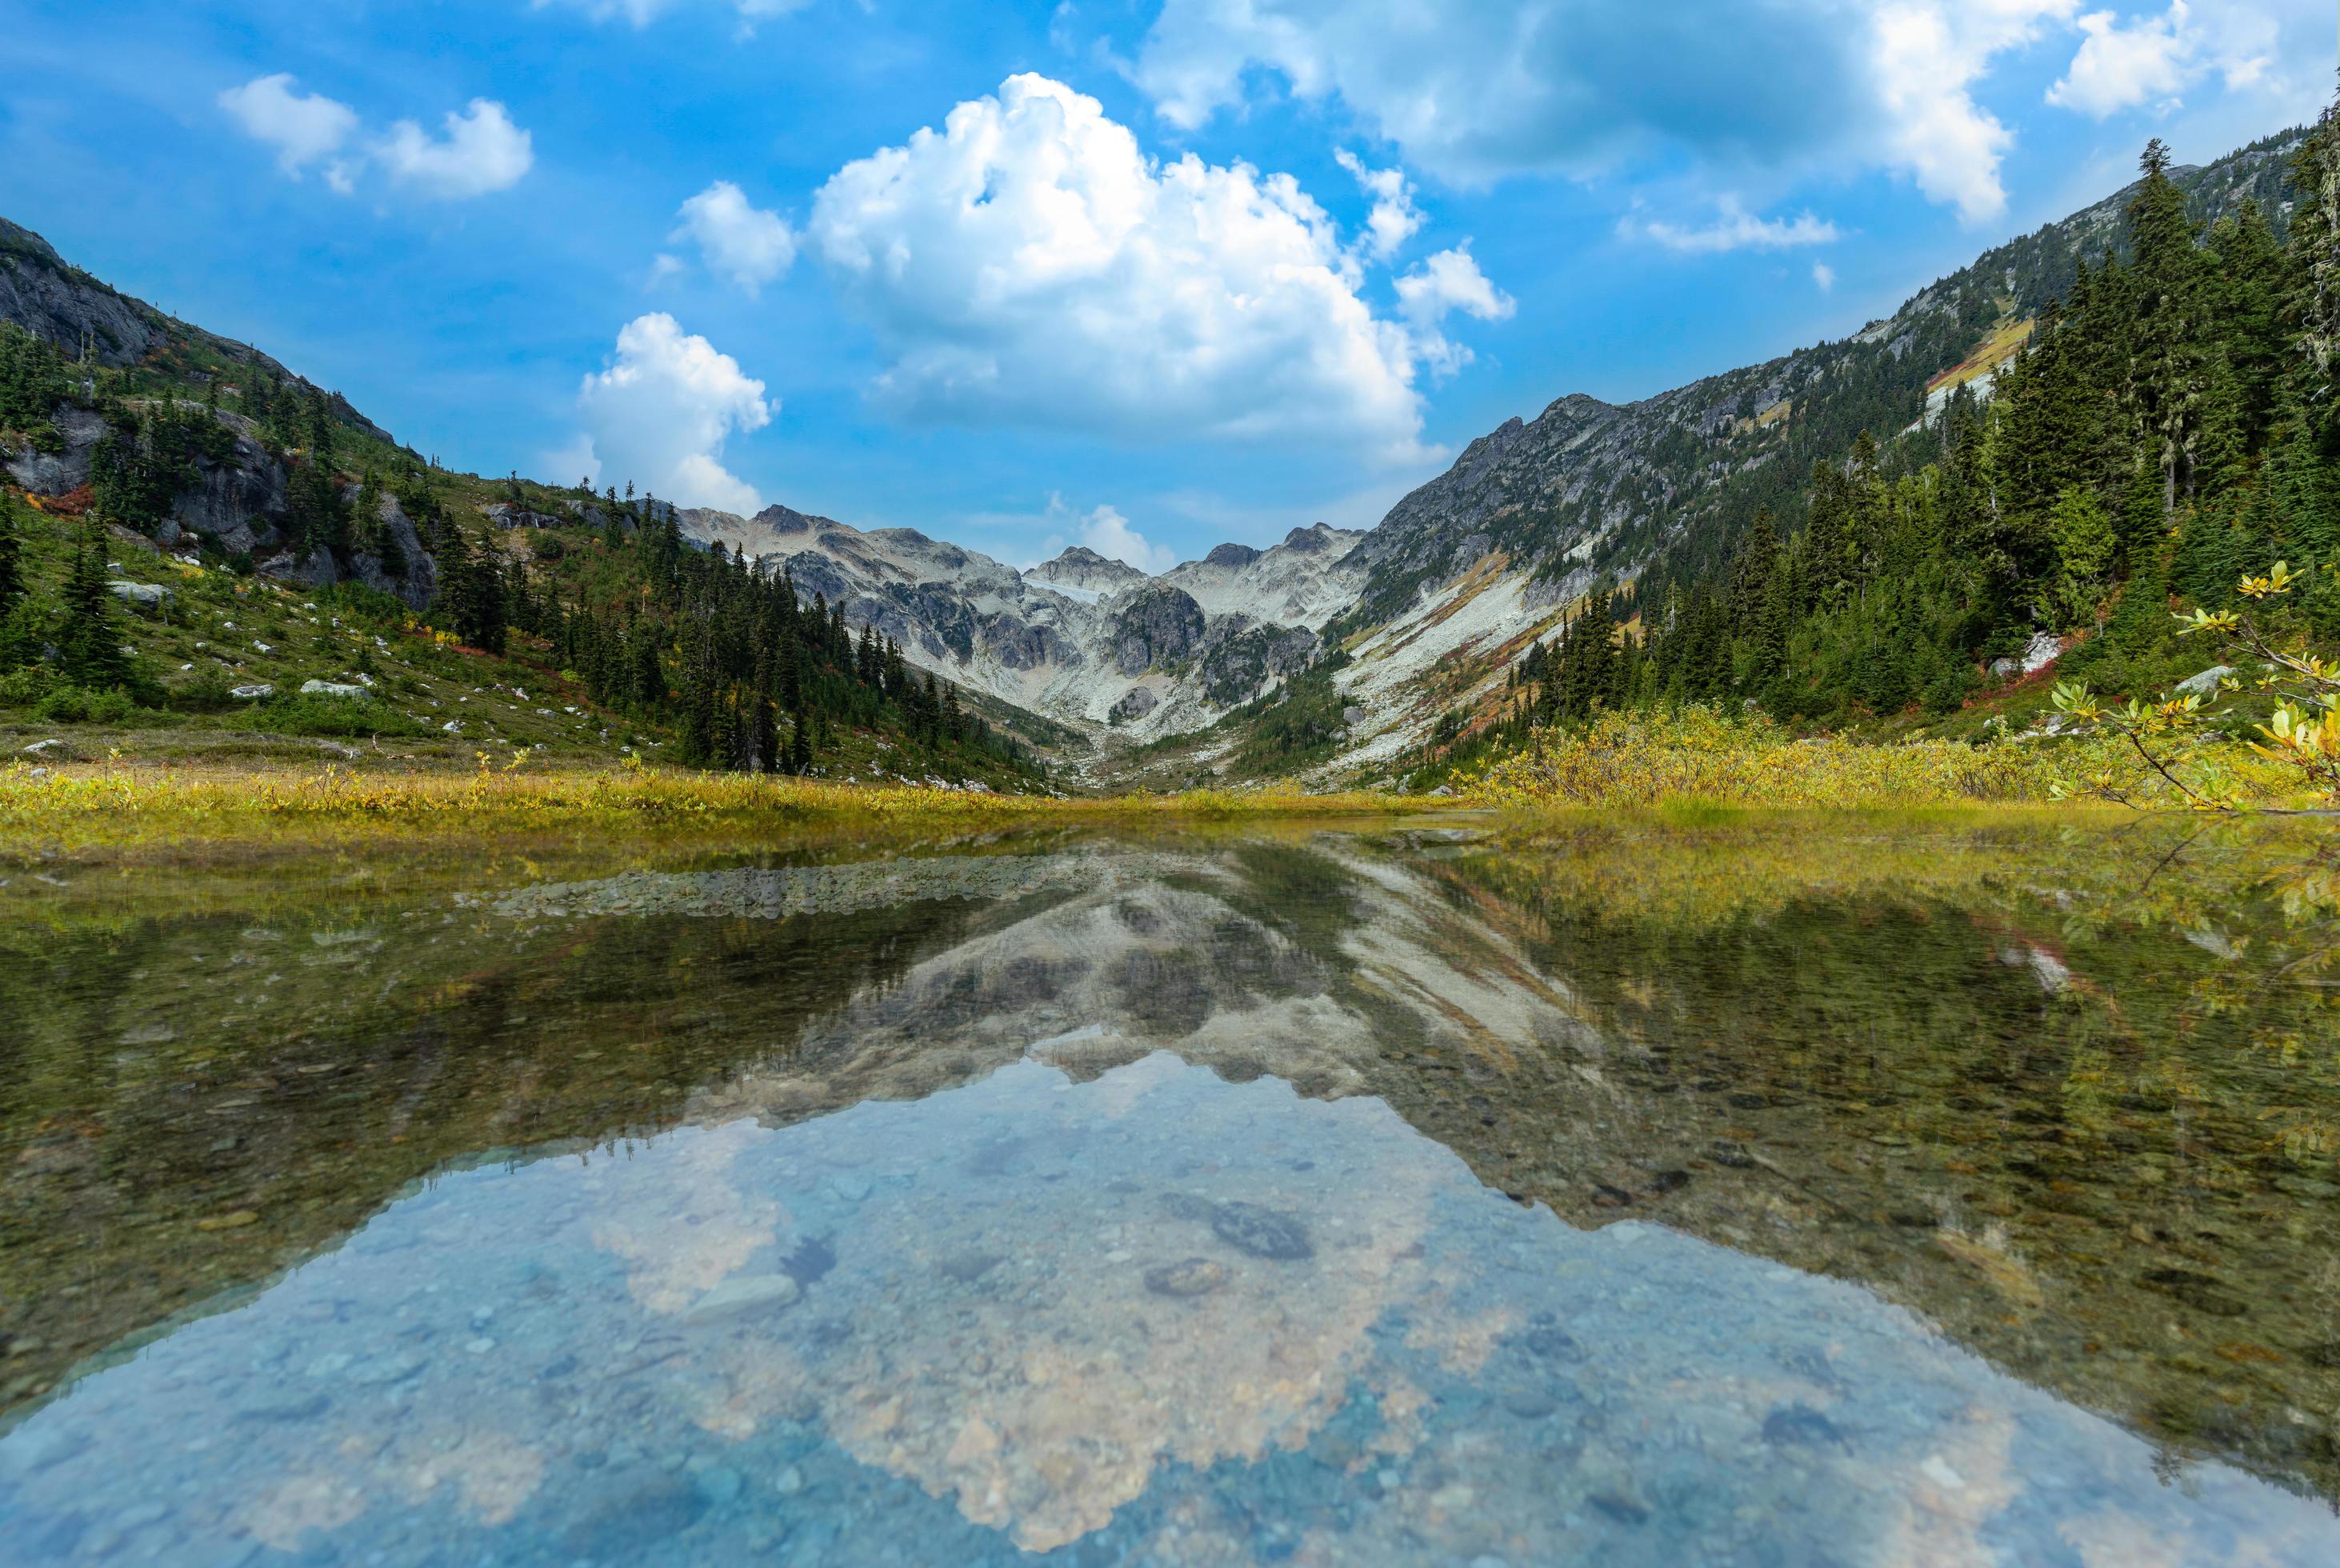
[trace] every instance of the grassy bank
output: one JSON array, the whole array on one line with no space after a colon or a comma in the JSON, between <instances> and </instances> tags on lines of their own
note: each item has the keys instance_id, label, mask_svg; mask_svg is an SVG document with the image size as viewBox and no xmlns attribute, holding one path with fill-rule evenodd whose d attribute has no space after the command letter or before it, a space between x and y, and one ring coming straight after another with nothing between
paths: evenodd
<instances>
[{"instance_id":1,"label":"grassy bank","mask_svg":"<svg viewBox=\"0 0 2340 1568\"><path fill-rule=\"evenodd\" d=\"M307 847L358 839L512 834L739 835L819 828L850 830L957 831L1011 826L1279 818L1389 817L1444 803L1383 794L1308 795L1295 789L1197 790L1169 796L1062 799L919 786L857 786L787 778L691 773L640 767L560 769L482 759L474 771L393 773L337 764L309 770L133 768L112 763L43 770L18 765L0 771L0 857L91 850L135 850L256 842Z\"/></svg>"},{"instance_id":2,"label":"grassy bank","mask_svg":"<svg viewBox=\"0 0 2340 1568\"><path fill-rule=\"evenodd\" d=\"M2186 809L2188 794L2270 805L2285 803L2298 788L2297 772L2235 741L2204 741L2185 752L2175 770L2185 789L2158 773L2119 737L2001 737L1977 743L1933 739L1878 745L1837 736L1798 739L1760 717L1730 720L1702 708L1674 712L1601 714L1582 730L1544 730L1532 748L1491 760L1462 779L1457 794L1475 804L1516 812L1688 802L1746 808L1865 809L2055 802L2075 798L2117 799L2148 808Z\"/></svg>"}]
</instances>

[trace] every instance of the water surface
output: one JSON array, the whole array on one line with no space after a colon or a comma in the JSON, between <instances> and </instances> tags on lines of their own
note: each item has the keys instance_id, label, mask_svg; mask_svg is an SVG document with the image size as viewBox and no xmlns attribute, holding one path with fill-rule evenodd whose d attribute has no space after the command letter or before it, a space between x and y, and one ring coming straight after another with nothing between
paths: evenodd
<instances>
[{"instance_id":1,"label":"water surface","mask_svg":"<svg viewBox=\"0 0 2340 1568\"><path fill-rule=\"evenodd\" d=\"M2085 833L1878 824L1597 831L1526 850L1442 830L1043 837L828 859L766 853L546 865L510 849L188 877L49 872L1 888L0 1007L24 1025L0 1061L0 1323L6 1338L0 1523L13 1562L2330 1562L2340 1556L2340 1294L2327 849L2308 836L2146 826Z\"/></svg>"}]
</instances>

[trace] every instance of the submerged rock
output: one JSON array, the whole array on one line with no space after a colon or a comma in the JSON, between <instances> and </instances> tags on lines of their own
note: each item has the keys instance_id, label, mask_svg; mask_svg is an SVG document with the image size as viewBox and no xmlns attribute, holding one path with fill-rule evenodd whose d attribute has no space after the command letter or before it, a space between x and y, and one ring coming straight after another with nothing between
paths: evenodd
<instances>
[{"instance_id":1,"label":"submerged rock","mask_svg":"<svg viewBox=\"0 0 2340 1568\"><path fill-rule=\"evenodd\" d=\"M1005 1260L1000 1255L989 1253L967 1253L947 1258L937 1265L937 1272L954 1283L969 1284L980 1279Z\"/></svg>"},{"instance_id":2,"label":"submerged rock","mask_svg":"<svg viewBox=\"0 0 2340 1568\"><path fill-rule=\"evenodd\" d=\"M1254 1255L1279 1261L1304 1259L1314 1255L1314 1247L1305 1229L1296 1218L1240 1200L1218 1206L1210 1221L1214 1233L1231 1245Z\"/></svg>"},{"instance_id":3,"label":"submerged rock","mask_svg":"<svg viewBox=\"0 0 2340 1568\"><path fill-rule=\"evenodd\" d=\"M1770 1445L1849 1446L1841 1429L1821 1413L1800 1403L1776 1408L1766 1416L1761 1430L1763 1441Z\"/></svg>"},{"instance_id":4,"label":"submerged rock","mask_svg":"<svg viewBox=\"0 0 2340 1568\"><path fill-rule=\"evenodd\" d=\"M736 1277L719 1283L683 1312L682 1322L695 1325L721 1322L759 1312L780 1310L796 1303L801 1293L797 1280L785 1273Z\"/></svg>"},{"instance_id":5,"label":"submerged rock","mask_svg":"<svg viewBox=\"0 0 2340 1568\"><path fill-rule=\"evenodd\" d=\"M615 1562L631 1560L692 1525L709 1506L709 1500L695 1484L675 1474L650 1473L607 1493L600 1505L562 1533L561 1544L570 1554Z\"/></svg>"},{"instance_id":6,"label":"submerged rock","mask_svg":"<svg viewBox=\"0 0 2340 1568\"><path fill-rule=\"evenodd\" d=\"M1231 1277L1231 1273L1224 1265L1201 1257L1190 1257L1178 1262L1158 1265L1146 1271L1144 1276L1145 1287L1153 1294L1175 1298L1194 1298L1208 1294L1224 1286Z\"/></svg>"}]
</instances>

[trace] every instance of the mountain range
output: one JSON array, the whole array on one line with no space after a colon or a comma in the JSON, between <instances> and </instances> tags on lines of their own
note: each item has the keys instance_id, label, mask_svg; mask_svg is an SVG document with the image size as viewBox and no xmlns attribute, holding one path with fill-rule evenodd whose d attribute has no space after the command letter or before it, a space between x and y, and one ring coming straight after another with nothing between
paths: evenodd
<instances>
[{"instance_id":1,"label":"mountain range","mask_svg":"<svg viewBox=\"0 0 2340 1568\"><path fill-rule=\"evenodd\" d=\"M1642 614L1661 613L1668 590L1715 568L1762 509L1793 525L1815 463L1841 461L1862 431L1885 438L1915 430L1960 384L1980 391L2021 346L2038 313L2068 288L2079 260L2117 244L2126 191L1988 253L1850 335L1621 406L1572 394L1471 442L1449 470L1407 495L1372 530L1296 529L1265 550L1233 542L1155 575L1078 547L1024 571L908 529L865 530L775 505L749 517L687 507L675 514L688 540L736 553L891 638L912 665L1084 734L1109 753L1185 737L1190 769L1222 768L1242 747L1245 727L1304 690L1321 712L1308 771L1364 779L1392 773L1443 718L1489 702L1514 660L1598 582L1626 585ZM349 429L391 440L338 394L313 388L258 351L180 323L69 265L36 234L0 219L0 317L80 357L203 380L230 366L312 392ZM171 510L176 527L251 553L263 571L311 582L352 575L421 602L436 575L393 498L384 497L383 529L399 535L398 574L372 563L270 553L285 478L232 412L218 413L239 440ZM2292 131L2173 176L2203 220L2256 201L2279 233L2288 215L2287 158L2305 133ZM52 450L6 453L10 476L33 492L56 494L87 481L97 421L64 424ZM547 512L500 502L480 509L505 527L586 527L600 516L591 496Z\"/></svg>"}]
</instances>

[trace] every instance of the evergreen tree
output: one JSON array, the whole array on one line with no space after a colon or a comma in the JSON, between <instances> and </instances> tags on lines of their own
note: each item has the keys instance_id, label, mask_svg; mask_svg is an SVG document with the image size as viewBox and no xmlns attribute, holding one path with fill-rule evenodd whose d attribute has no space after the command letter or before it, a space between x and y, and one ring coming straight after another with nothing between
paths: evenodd
<instances>
[{"instance_id":1,"label":"evergreen tree","mask_svg":"<svg viewBox=\"0 0 2340 1568\"><path fill-rule=\"evenodd\" d=\"M2060 566L2049 606L2059 625L2078 626L2091 616L2109 582L2118 554L2119 539L2112 519L2091 491L2077 486L2066 488L2051 511L2049 523Z\"/></svg>"},{"instance_id":2,"label":"evergreen tree","mask_svg":"<svg viewBox=\"0 0 2340 1568\"><path fill-rule=\"evenodd\" d=\"M68 680L94 690L108 690L128 686L134 673L129 654L125 654L104 570L104 540L93 530L86 533L64 586L62 615L57 636L57 667Z\"/></svg>"},{"instance_id":3,"label":"evergreen tree","mask_svg":"<svg viewBox=\"0 0 2340 1568\"><path fill-rule=\"evenodd\" d=\"M5 620L15 608L26 590L22 557L22 541L15 524L14 502L0 497L0 620Z\"/></svg>"}]
</instances>

